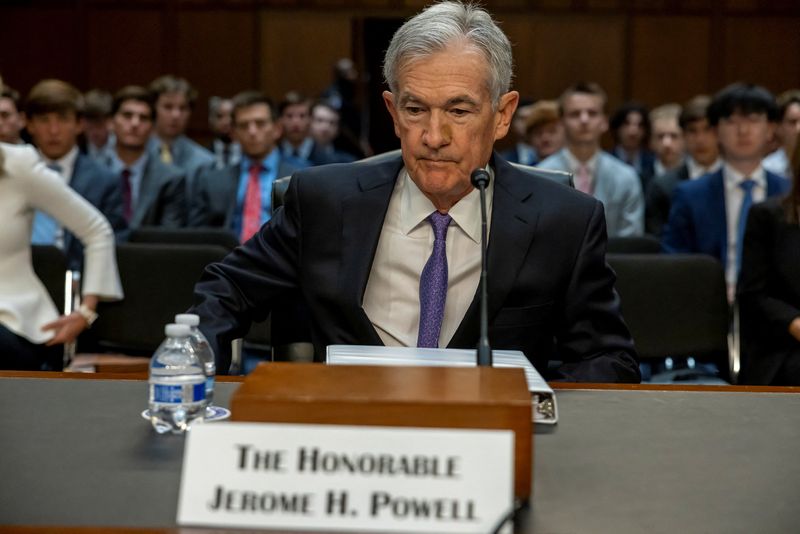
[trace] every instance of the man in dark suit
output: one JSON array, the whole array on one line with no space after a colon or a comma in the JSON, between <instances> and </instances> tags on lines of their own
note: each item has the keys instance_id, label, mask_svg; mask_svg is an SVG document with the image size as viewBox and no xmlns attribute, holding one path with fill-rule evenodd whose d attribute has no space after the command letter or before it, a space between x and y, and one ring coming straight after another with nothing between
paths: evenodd
<instances>
[{"instance_id":1,"label":"man in dark suit","mask_svg":"<svg viewBox=\"0 0 800 534\"><path fill-rule=\"evenodd\" d=\"M328 163L350 163L358 159L356 156L347 152L337 149L334 142L339 136L340 113L334 108L332 104L324 100L319 100L311 107L311 122L309 131L310 135L314 142L314 148L327 158Z\"/></svg>"},{"instance_id":2,"label":"man in dark suit","mask_svg":"<svg viewBox=\"0 0 800 534\"><path fill-rule=\"evenodd\" d=\"M522 173L491 151L495 141L507 133L519 95L509 89L512 72L511 44L485 10L455 2L436 3L410 20L396 33L385 56L384 73L390 89L383 96L402 146L402 157L379 162L323 166L294 173L283 208L251 239L221 262L208 267L197 287L194 311L201 316L201 327L216 349L222 370L228 367L230 341L245 334L252 320L262 319L280 296L298 288L311 311L313 340L318 357L330 343L475 348L479 333L480 222L478 193L470 183L470 174L481 167L490 173L489 303L490 339L496 349L521 349L547 378L590 381L640 381L634 346L620 313L613 275L604 258L606 235L601 202L548 179ZM469 37L478 29L486 39L478 42ZM415 56L413 50L430 51Z\"/></svg>"},{"instance_id":3,"label":"man in dark suit","mask_svg":"<svg viewBox=\"0 0 800 534\"><path fill-rule=\"evenodd\" d=\"M738 83L726 87L714 96L707 110L708 122L716 129L724 162L721 170L680 184L675 190L668 222L664 230L662 246L666 253L704 253L717 257L725 267L729 301L733 302L741 260L741 249L748 212L752 204L787 191L790 184L786 179L763 170L762 159L774 132L777 115L777 107L773 95L760 86Z\"/></svg>"},{"instance_id":4,"label":"man in dark suit","mask_svg":"<svg viewBox=\"0 0 800 534\"><path fill-rule=\"evenodd\" d=\"M123 216L123 206L117 178L108 170L86 155L79 153L76 140L83 129L83 115L84 99L80 92L73 86L63 81L51 79L39 82L31 90L26 99L25 110L28 131L42 158L50 168L57 171L70 187L95 206L108 220L117 235L118 239L124 235L128 225ZM53 218L43 212L36 212L32 233L32 244L56 245L65 252L70 270L80 270L82 266L83 248L79 240L59 226Z\"/></svg>"},{"instance_id":5,"label":"man in dark suit","mask_svg":"<svg viewBox=\"0 0 800 534\"><path fill-rule=\"evenodd\" d=\"M198 176L194 193L190 202L189 227L220 227L228 229L243 241L250 238L255 231L270 218L272 212L271 199L272 184L276 179L291 175L298 168L285 160L276 144L281 134L281 126L277 119L272 102L264 93L248 91L236 95L233 100L233 137L241 146L242 158L239 163L220 169L207 169ZM253 213L253 222L248 221L248 206L254 203L256 207Z\"/></svg>"},{"instance_id":6,"label":"man in dark suit","mask_svg":"<svg viewBox=\"0 0 800 534\"><path fill-rule=\"evenodd\" d=\"M179 168L163 163L147 151L147 143L153 127L154 106L151 92L141 86L127 86L115 94L112 109L112 126L116 139L115 149L107 165L118 178L123 202L123 213L131 229L143 226L160 226L172 228L183 227L186 223L187 212L186 197L186 174Z\"/></svg>"},{"instance_id":7,"label":"man in dark suit","mask_svg":"<svg viewBox=\"0 0 800 534\"><path fill-rule=\"evenodd\" d=\"M660 238L669 215L672 195L678 184L689 179L694 179L709 173L715 172L721 168L722 162L720 158L716 130L710 126L706 115L708 106L711 100L707 95L698 95L690 100L682 109L679 119L679 124L683 134L687 152L687 156L679 167L656 177L647 188L645 218L646 232Z\"/></svg>"}]
</instances>

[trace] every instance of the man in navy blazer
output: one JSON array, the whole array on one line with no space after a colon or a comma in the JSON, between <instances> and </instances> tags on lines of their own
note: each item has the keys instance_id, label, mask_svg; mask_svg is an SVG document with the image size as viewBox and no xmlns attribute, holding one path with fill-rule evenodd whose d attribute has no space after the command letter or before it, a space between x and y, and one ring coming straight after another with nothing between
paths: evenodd
<instances>
[{"instance_id":1,"label":"man in navy blazer","mask_svg":"<svg viewBox=\"0 0 800 534\"><path fill-rule=\"evenodd\" d=\"M682 253L704 253L717 257L725 266L729 300L734 299L741 257L740 248L750 204L787 192L790 183L784 178L764 170L761 161L774 132L777 115L777 107L773 96L762 87L738 83L725 88L715 95L707 111L709 123L716 129L724 162L721 170L679 184L674 193L668 221L663 233L662 246L665 252Z\"/></svg>"},{"instance_id":2,"label":"man in navy blazer","mask_svg":"<svg viewBox=\"0 0 800 534\"><path fill-rule=\"evenodd\" d=\"M484 9L458 2L440 2L415 15L395 34L386 54L383 71L390 89L382 94L401 142L402 156L374 162L326 165L294 173L283 206L253 237L219 263L209 265L196 287L194 312L201 316L201 328L217 351L219 369L228 369L231 339L245 335L252 321L263 319L280 296L299 289L312 317L312 336L318 358L331 343L475 348L479 334L480 218L478 193L469 180L473 169L486 169L492 178L489 186L490 222L488 251L490 340L495 349L521 349L546 378L602 382L640 381L633 341L621 317L613 274L605 261L606 234L602 203L556 182L520 171L491 151L495 141L506 135L520 95L509 89L512 70L511 44ZM477 30L485 39L473 40Z\"/></svg>"},{"instance_id":3,"label":"man in navy blazer","mask_svg":"<svg viewBox=\"0 0 800 534\"><path fill-rule=\"evenodd\" d=\"M82 114L83 106L83 97L77 89L66 82L51 79L39 82L31 90L26 100L26 113L29 132L43 160L60 174L74 190L98 209L108 220L119 239L123 237L128 226L123 216L123 206L117 178L108 170L97 163L90 157L80 153L77 146L77 138L83 128ZM35 244L56 244L64 251L70 269L80 270L83 262L83 248L79 240L69 232L55 226L46 227L49 222L42 213L36 213L31 241Z\"/></svg>"}]
</instances>

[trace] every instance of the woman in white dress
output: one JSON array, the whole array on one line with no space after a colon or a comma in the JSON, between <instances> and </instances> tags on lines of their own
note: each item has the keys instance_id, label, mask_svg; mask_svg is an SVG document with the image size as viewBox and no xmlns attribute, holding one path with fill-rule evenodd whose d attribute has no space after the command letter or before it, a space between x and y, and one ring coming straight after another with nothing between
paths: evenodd
<instances>
[{"instance_id":1,"label":"woman in white dress","mask_svg":"<svg viewBox=\"0 0 800 534\"><path fill-rule=\"evenodd\" d=\"M123 296L116 263L113 232L107 220L88 202L68 187L61 178L42 163L33 147L0 143L0 369L32 369L59 368L64 343L72 341L90 325L96 315L95 309L99 300L119 300ZM33 270L30 243L33 218L36 210L44 211L80 239L84 246L83 298L81 308L68 315L59 315L45 288Z\"/></svg>"}]
</instances>

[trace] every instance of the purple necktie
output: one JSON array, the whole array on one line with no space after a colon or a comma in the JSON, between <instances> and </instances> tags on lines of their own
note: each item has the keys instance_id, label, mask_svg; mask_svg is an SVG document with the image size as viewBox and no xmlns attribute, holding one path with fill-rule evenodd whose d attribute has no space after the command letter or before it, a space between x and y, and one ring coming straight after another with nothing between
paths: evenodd
<instances>
[{"instance_id":1,"label":"purple necktie","mask_svg":"<svg viewBox=\"0 0 800 534\"><path fill-rule=\"evenodd\" d=\"M420 317L417 347L437 348L444 312L448 283L448 271L446 251L446 240L447 230L452 218L448 215L435 211L427 219L433 228L434 236L433 250L421 273L419 294L420 304Z\"/></svg>"}]
</instances>

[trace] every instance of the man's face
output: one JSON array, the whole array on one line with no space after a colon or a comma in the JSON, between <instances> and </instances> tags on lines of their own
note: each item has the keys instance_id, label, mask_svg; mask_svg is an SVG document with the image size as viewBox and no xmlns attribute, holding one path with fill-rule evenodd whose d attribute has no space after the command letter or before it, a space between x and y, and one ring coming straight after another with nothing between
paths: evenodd
<instances>
[{"instance_id":1,"label":"man's face","mask_svg":"<svg viewBox=\"0 0 800 534\"><path fill-rule=\"evenodd\" d=\"M564 125L566 138L571 145L583 145L598 146L603 133L607 132L608 126L607 119L603 111L603 99L597 95L582 93L576 93L569 96L564 100L562 121Z\"/></svg>"},{"instance_id":2,"label":"man's face","mask_svg":"<svg viewBox=\"0 0 800 534\"><path fill-rule=\"evenodd\" d=\"M658 159L666 169L670 169L680 164L684 150L684 146L683 135L676 117L661 117L652 122L651 127L651 147Z\"/></svg>"},{"instance_id":3,"label":"man's face","mask_svg":"<svg viewBox=\"0 0 800 534\"><path fill-rule=\"evenodd\" d=\"M684 132L684 138L687 152L699 164L705 166L711 165L719 157L719 150L716 130L709 125L708 120L704 118L687 123Z\"/></svg>"},{"instance_id":4,"label":"man's face","mask_svg":"<svg viewBox=\"0 0 800 534\"><path fill-rule=\"evenodd\" d=\"M280 119L284 134L291 144L298 145L308 136L311 120L309 106L306 104L296 104L288 106L284 109Z\"/></svg>"},{"instance_id":5,"label":"man's face","mask_svg":"<svg viewBox=\"0 0 800 534\"><path fill-rule=\"evenodd\" d=\"M387 91L383 93L385 104L393 119L395 132L400 139L404 163L411 178L423 193L441 210L446 210L472 190L470 175L473 170L484 167L490 158L494 142L507 134L519 97L518 93L510 92L501 96L497 109L493 109L487 82L488 66L483 56L472 47L461 45L453 45L444 50L406 64L398 73L396 94Z\"/></svg>"},{"instance_id":6,"label":"man's face","mask_svg":"<svg viewBox=\"0 0 800 534\"><path fill-rule=\"evenodd\" d=\"M191 113L189 103L185 94L181 92L170 92L159 95L156 104L156 132L161 139L169 140L173 139L183 134L186 130Z\"/></svg>"},{"instance_id":7,"label":"man's face","mask_svg":"<svg viewBox=\"0 0 800 534\"><path fill-rule=\"evenodd\" d=\"M337 112L323 105L319 105L313 108L310 129L310 134L318 145L326 146L331 144L338 134L339 116Z\"/></svg>"},{"instance_id":8,"label":"man's face","mask_svg":"<svg viewBox=\"0 0 800 534\"><path fill-rule=\"evenodd\" d=\"M216 135L226 137L231 135L232 125L232 120L233 104L231 100L222 100L211 116L210 125L212 130Z\"/></svg>"},{"instance_id":9,"label":"man's face","mask_svg":"<svg viewBox=\"0 0 800 534\"><path fill-rule=\"evenodd\" d=\"M24 119L11 98L0 97L0 141L8 143L17 143L20 138L20 132L25 125Z\"/></svg>"},{"instance_id":10,"label":"man's face","mask_svg":"<svg viewBox=\"0 0 800 534\"><path fill-rule=\"evenodd\" d=\"M79 119L74 111L66 111L62 112L52 112L33 115L27 118L27 128L34 143L44 156L52 160L58 160L69 152L76 144L78 136L83 129L83 122Z\"/></svg>"},{"instance_id":11,"label":"man's face","mask_svg":"<svg viewBox=\"0 0 800 534\"><path fill-rule=\"evenodd\" d=\"M737 111L729 117L720 119L717 128L717 134L725 159L733 163L749 163L761 160L770 141L775 131L775 124L770 122L765 113L753 113L743 114Z\"/></svg>"},{"instance_id":12,"label":"man's face","mask_svg":"<svg viewBox=\"0 0 800 534\"><path fill-rule=\"evenodd\" d=\"M96 118L92 119L84 119L84 133L89 143L98 148L105 146L108 140L111 128L111 120L104 118Z\"/></svg>"},{"instance_id":13,"label":"man's face","mask_svg":"<svg viewBox=\"0 0 800 534\"><path fill-rule=\"evenodd\" d=\"M625 149L632 152L639 150L641 147L645 137L644 121L642 115L638 112L632 111L627 114L623 123L619 128L617 132L619 143Z\"/></svg>"},{"instance_id":14,"label":"man's face","mask_svg":"<svg viewBox=\"0 0 800 534\"><path fill-rule=\"evenodd\" d=\"M113 128L116 138L116 143L121 147L130 150L143 150L147 142L153 127L153 122L151 116L151 108L147 103L134 100L127 100L122 103L112 119Z\"/></svg>"},{"instance_id":15,"label":"man's face","mask_svg":"<svg viewBox=\"0 0 800 534\"><path fill-rule=\"evenodd\" d=\"M565 142L563 124L559 121L553 121L536 126L531 132L529 136L529 142L535 149L540 160L550 156L562 148Z\"/></svg>"},{"instance_id":16,"label":"man's face","mask_svg":"<svg viewBox=\"0 0 800 534\"><path fill-rule=\"evenodd\" d=\"M778 127L777 133L783 145L789 148L789 152L793 151L800 133L800 103L792 103L787 107L783 118Z\"/></svg>"},{"instance_id":17,"label":"man's face","mask_svg":"<svg viewBox=\"0 0 800 534\"><path fill-rule=\"evenodd\" d=\"M281 126L273 120L268 105L262 103L245 107L236 111L234 118L234 137L240 144L245 155L254 160L261 160L273 150L281 134Z\"/></svg>"}]
</instances>

